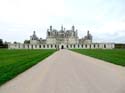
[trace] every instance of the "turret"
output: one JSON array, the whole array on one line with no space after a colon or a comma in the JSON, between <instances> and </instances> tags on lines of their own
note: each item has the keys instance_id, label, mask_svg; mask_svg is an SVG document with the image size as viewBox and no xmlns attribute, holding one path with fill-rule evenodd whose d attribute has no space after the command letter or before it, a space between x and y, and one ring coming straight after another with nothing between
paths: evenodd
<instances>
[{"instance_id":1,"label":"turret","mask_svg":"<svg viewBox=\"0 0 125 93\"><path fill-rule=\"evenodd\" d=\"M30 37L30 44L38 44L39 43L39 39L36 35L36 33L37 32L33 31L33 35L31 36Z\"/></svg>"},{"instance_id":2,"label":"turret","mask_svg":"<svg viewBox=\"0 0 125 93\"><path fill-rule=\"evenodd\" d=\"M89 29L87 32L87 39L92 40L92 34L91 36Z\"/></svg>"},{"instance_id":3,"label":"turret","mask_svg":"<svg viewBox=\"0 0 125 93\"><path fill-rule=\"evenodd\" d=\"M38 36L37 38L36 33L37 32L33 31L33 34L30 38L33 40L38 40Z\"/></svg>"}]
</instances>

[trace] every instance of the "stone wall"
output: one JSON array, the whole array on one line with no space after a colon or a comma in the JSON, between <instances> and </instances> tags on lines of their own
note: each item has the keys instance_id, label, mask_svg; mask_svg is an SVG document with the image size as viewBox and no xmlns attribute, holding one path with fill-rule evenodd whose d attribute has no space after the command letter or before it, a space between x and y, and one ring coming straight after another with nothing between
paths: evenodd
<instances>
[{"instance_id":1,"label":"stone wall","mask_svg":"<svg viewBox=\"0 0 125 93\"><path fill-rule=\"evenodd\" d=\"M62 49L60 48L67 49L111 49L115 48L115 44L113 43L93 43L91 44L67 44L69 45L65 44L58 44L60 45L54 44L11 44L7 47L10 49Z\"/></svg>"}]
</instances>

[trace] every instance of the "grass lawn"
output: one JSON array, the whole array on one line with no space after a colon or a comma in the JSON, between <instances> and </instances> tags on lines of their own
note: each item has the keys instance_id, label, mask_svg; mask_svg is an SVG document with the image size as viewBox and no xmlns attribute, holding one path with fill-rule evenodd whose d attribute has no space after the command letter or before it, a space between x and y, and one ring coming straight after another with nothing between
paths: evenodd
<instances>
[{"instance_id":1,"label":"grass lawn","mask_svg":"<svg viewBox=\"0 0 125 93\"><path fill-rule=\"evenodd\" d=\"M4 49L0 49L0 85L1 85L9 80L13 78L19 74L23 72L29 68L36 64L50 55L56 51L57 50L12 50Z\"/></svg>"},{"instance_id":2,"label":"grass lawn","mask_svg":"<svg viewBox=\"0 0 125 93\"><path fill-rule=\"evenodd\" d=\"M103 60L107 61L111 63L123 66L125 66L125 49L113 49L109 50L97 49L73 49L71 50L85 55L97 58Z\"/></svg>"}]
</instances>

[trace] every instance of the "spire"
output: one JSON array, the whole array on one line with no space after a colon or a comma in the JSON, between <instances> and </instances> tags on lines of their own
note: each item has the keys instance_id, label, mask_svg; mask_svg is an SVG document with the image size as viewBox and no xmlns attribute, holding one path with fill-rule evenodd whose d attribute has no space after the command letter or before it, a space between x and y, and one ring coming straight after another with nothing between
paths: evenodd
<instances>
[{"instance_id":1,"label":"spire","mask_svg":"<svg viewBox=\"0 0 125 93\"><path fill-rule=\"evenodd\" d=\"M61 29L63 32L63 26L62 24Z\"/></svg>"},{"instance_id":2,"label":"spire","mask_svg":"<svg viewBox=\"0 0 125 93\"><path fill-rule=\"evenodd\" d=\"M87 32L87 39L92 40L92 34L91 36L89 29Z\"/></svg>"},{"instance_id":3,"label":"spire","mask_svg":"<svg viewBox=\"0 0 125 93\"><path fill-rule=\"evenodd\" d=\"M38 36L37 38L36 33L37 32L33 31L33 35L31 36L32 40L38 40Z\"/></svg>"},{"instance_id":4,"label":"spire","mask_svg":"<svg viewBox=\"0 0 125 93\"><path fill-rule=\"evenodd\" d=\"M64 28L64 31L66 31L66 28Z\"/></svg>"},{"instance_id":5,"label":"spire","mask_svg":"<svg viewBox=\"0 0 125 93\"><path fill-rule=\"evenodd\" d=\"M89 29L87 32L87 36L89 36Z\"/></svg>"},{"instance_id":6,"label":"spire","mask_svg":"<svg viewBox=\"0 0 125 93\"><path fill-rule=\"evenodd\" d=\"M75 26L73 24L72 29L72 31L75 31Z\"/></svg>"},{"instance_id":7,"label":"spire","mask_svg":"<svg viewBox=\"0 0 125 93\"><path fill-rule=\"evenodd\" d=\"M50 27L50 31L52 31L52 24Z\"/></svg>"},{"instance_id":8,"label":"spire","mask_svg":"<svg viewBox=\"0 0 125 93\"><path fill-rule=\"evenodd\" d=\"M35 35L35 31L33 31L33 35Z\"/></svg>"}]
</instances>

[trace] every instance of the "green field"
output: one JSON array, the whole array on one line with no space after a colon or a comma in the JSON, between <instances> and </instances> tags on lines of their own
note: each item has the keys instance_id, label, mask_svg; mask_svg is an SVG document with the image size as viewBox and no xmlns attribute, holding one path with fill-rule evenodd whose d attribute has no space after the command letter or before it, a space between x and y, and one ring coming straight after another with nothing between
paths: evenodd
<instances>
[{"instance_id":1,"label":"green field","mask_svg":"<svg viewBox=\"0 0 125 93\"><path fill-rule=\"evenodd\" d=\"M125 49L113 49L109 50L97 49L74 49L71 51L74 51L85 55L97 58L103 60L107 61L111 63L123 66L125 66Z\"/></svg>"},{"instance_id":2,"label":"green field","mask_svg":"<svg viewBox=\"0 0 125 93\"><path fill-rule=\"evenodd\" d=\"M31 67L39 62L50 55L56 51L54 50L14 50L0 49L0 85L1 85L9 80L13 78L17 75L21 73Z\"/></svg>"}]
</instances>

